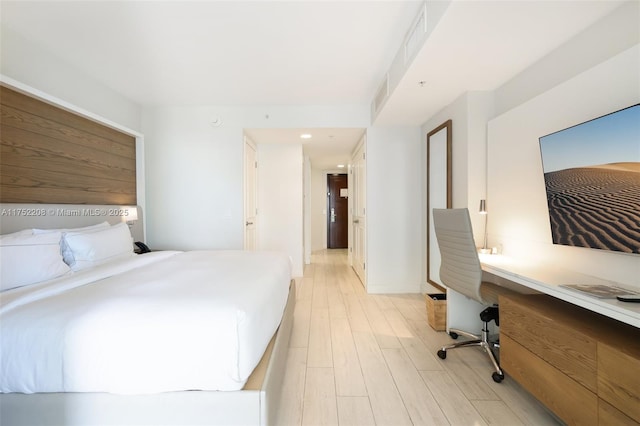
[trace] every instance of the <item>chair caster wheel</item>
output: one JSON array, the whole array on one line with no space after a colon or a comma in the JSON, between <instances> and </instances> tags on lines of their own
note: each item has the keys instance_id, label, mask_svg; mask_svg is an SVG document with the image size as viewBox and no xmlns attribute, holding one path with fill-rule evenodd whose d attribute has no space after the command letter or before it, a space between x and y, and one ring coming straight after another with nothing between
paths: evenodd
<instances>
[{"instance_id":1,"label":"chair caster wheel","mask_svg":"<svg viewBox=\"0 0 640 426\"><path fill-rule=\"evenodd\" d=\"M445 350L438 350L437 354L439 358L444 359L446 359L447 354Z\"/></svg>"},{"instance_id":2,"label":"chair caster wheel","mask_svg":"<svg viewBox=\"0 0 640 426\"><path fill-rule=\"evenodd\" d=\"M451 338L455 340L456 339L460 336L458 334L454 332L450 332L449 334Z\"/></svg>"},{"instance_id":3,"label":"chair caster wheel","mask_svg":"<svg viewBox=\"0 0 640 426\"><path fill-rule=\"evenodd\" d=\"M496 372L495 371L492 375L492 379L497 383L501 383L503 381L504 377L504 375Z\"/></svg>"}]
</instances>

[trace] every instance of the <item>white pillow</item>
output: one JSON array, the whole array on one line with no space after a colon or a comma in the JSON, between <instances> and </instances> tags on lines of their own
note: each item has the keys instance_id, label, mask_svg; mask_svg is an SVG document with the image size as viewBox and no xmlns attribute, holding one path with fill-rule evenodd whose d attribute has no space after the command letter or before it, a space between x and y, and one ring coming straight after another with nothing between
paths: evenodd
<instances>
[{"instance_id":1,"label":"white pillow","mask_svg":"<svg viewBox=\"0 0 640 426\"><path fill-rule=\"evenodd\" d=\"M69 266L63 262L60 247L61 232L55 232L39 235L31 235L29 230L29 234L17 233L1 236L0 241L0 258L1 262L0 281L0 290L4 291L9 289L37 283L58 277L70 272Z\"/></svg>"},{"instance_id":2,"label":"white pillow","mask_svg":"<svg viewBox=\"0 0 640 426\"><path fill-rule=\"evenodd\" d=\"M25 229L19 231L7 234L0 235L0 239L16 237L16 236L33 235L33 231L30 229Z\"/></svg>"},{"instance_id":3,"label":"white pillow","mask_svg":"<svg viewBox=\"0 0 640 426\"><path fill-rule=\"evenodd\" d=\"M100 223L83 227L73 228L46 229L33 229L32 232L34 234L41 234L55 232L62 232L60 233L69 232L88 232L92 231L107 228L111 225L106 221Z\"/></svg>"},{"instance_id":4,"label":"white pillow","mask_svg":"<svg viewBox=\"0 0 640 426\"><path fill-rule=\"evenodd\" d=\"M133 249L133 242L128 225L125 223L121 223L104 229L95 230L88 232L67 232L63 234L63 247L65 244L70 253L68 263L72 270L77 271L84 269L109 261L122 257L134 256Z\"/></svg>"},{"instance_id":5,"label":"white pillow","mask_svg":"<svg viewBox=\"0 0 640 426\"><path fill-rule=\"evenodd\" d=\"M48 229L33 229L33 234L44 234L54 232L64 233L79 232L81 233L86 232L92 232L97 230L109 228L110 224L106 221L104 222L84 227L72 228ZM60 242L61 249L64 262L70 265L73 260L73 255L70 250L66 244L64 238Z\"/></svg>"}]
</instances>

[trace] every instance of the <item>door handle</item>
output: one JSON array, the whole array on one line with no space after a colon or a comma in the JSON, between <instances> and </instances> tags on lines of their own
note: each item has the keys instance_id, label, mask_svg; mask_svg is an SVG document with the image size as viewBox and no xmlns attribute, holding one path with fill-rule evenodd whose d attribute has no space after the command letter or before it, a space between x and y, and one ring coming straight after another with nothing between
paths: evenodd
<instances>
[{"instance_id":1,"label":"door handle","mask_svg":"<svg viewBox=\"0 0 640 426\"><path fill-rule=\"evenodd\" d=\"M333 224L335 222L336 218L335 209L333 208L331 208L331 215L330 220Z\"/></svg>"},{"instance_id":2,"label":"door handle","mask_svg":"<svg viewBox=\"0 0 640 426\"><path fill-rule=\"evenodd\" d=\"M246 226L253 225L253 222L247 221L246 222Z\"/></svg>"},{"instance_id":3,"label":"door handle","mask_svg":"<svg viewBox=\"0 0 640 426\"><path fill-rule=\"evenodd\" d=\"M359 219L357 219L353 220L354 225L355 224L358 224L359 223Z\"/></svg>"}]
</instances>

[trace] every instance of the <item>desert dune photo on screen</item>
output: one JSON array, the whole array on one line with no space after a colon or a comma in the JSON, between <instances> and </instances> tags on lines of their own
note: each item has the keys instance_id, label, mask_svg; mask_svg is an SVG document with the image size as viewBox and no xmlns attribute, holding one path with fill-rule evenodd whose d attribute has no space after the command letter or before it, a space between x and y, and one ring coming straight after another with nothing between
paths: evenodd
<instances>
[{"instance_id":1,"label":"desert dune photo on screen","mask_svg":"<svg viewBox=\"0 0 640 426\"><path fill-rule=\"evenodd\" d=\"M640 254L640 104L630 107L540 138L540 142L552 240L556 244Z\"/></svg>"}]
</instances>

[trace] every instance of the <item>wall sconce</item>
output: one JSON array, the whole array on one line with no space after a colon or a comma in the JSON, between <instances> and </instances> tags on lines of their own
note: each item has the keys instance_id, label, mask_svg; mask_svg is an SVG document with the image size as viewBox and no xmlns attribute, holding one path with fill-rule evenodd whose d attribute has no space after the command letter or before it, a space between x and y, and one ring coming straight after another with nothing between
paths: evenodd
<instances>
[{"instance_id":1,"label":"wall sconce","mask_svg":"<svg viewBox=\"0 0 640 426\"><path fill-rule=\"evenodd\" d=\"M138 215L137 206L127 206L129 207L124 207L123 210L124 215L122 216L122 220L126 222L130 229L133 226L134 222L138 220Z\"/></svg>"},{"instance_id":2,"label":"wall sconce","mask_svg":"<svg viewBox=\"0 0 640 426\"><path fill-rule=\"evenodd\" d=\"M486 205L486 201L487 200L483 199L481 200L480 201L479 213L481 214L487 214Z\"/></svg>"},{"instance_id":3,"label":"wall sconce","mask_svg":"<svg viewBox=\"0 0 640 426\"><path fill-rule=\"evenodd\" d=\"M487 218L488 214L486 206L486 200L481 198L480 203L479 210L479 214L484 215L485 220L484 227L484 242L482 247L480 251L483 254L487 254L491 252L491 251L487 246Z\"/></svg>"}]
</instances>

